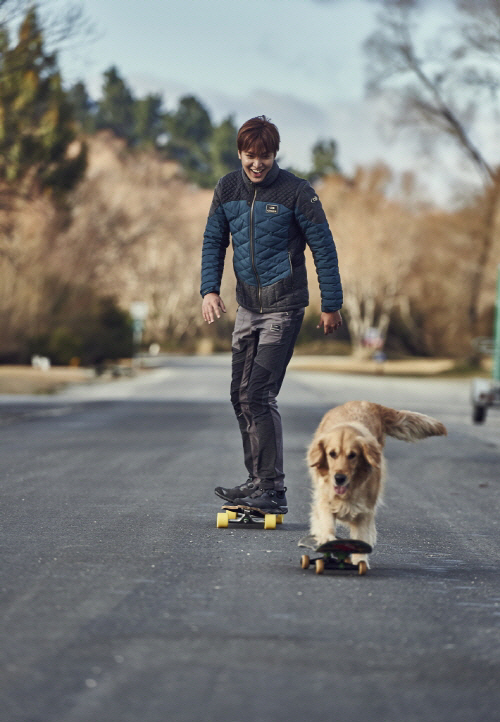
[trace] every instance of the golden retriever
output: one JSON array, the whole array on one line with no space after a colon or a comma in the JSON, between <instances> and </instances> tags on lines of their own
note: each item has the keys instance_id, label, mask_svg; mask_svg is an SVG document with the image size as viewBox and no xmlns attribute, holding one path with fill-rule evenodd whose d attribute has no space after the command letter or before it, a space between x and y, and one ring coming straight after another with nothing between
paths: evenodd
<instances>
[{"instance_id":1,"label":"golden retriever","mask_svg":"<svg viewBox=\"0 0 500 722\"><path fill-rule=\"evenodd\" d=\"M410 411L398 411L378 404L365 401L352 401L326 412L318 427L308 450L307 458L311 471L313 496L310 519L310 532L319 544L336 538L336 521L349 527L351 538L363 540L373 547L376 541L375 513L383 491L385 476L385 462L383 451L386 435L406 441L414 441L430 436L446 435L447 431L444 425L430 416ZM366 555L352 555L353 563L368 562Z\"/></svg>"}]
</instances>

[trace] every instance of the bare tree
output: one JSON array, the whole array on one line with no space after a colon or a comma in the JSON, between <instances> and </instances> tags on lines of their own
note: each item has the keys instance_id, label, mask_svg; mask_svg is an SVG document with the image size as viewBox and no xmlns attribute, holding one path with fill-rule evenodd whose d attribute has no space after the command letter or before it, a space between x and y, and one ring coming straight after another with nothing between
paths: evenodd
<instances>
[{"instance_id":1,"label":"bare tree","mask_svg":"<svg viewBox=\"0 0 500 722\"><path fill-rule=\"evenodd\" d=\"M125 309L134 301L146 301L149 310L144 338L163 342L184 340L195 346L197 337L205 332L199 292L200 255L201 241L212 194L207 190L198 189L182 181L177 163L159 158L153 151L127 152L125 142L104 131L89 139L89 164L87 174L72 196L71 224L55 240L54 257L68 284L90 285L99 292L115 296ZM223 288L230 315L236 310L229 301L235 290L229 288L231 281L229 258Z\"/></svg>"},{"instance_id":2,"label":"bare tree","mask_svg":"<svg viewBox=\"0 0 500 722\"><path fill-rule=\"evenodd\" d=\"M30 9L35 8L40 16L46 44L49 51L53 52L63 49L72 43L78 43L87 42L96 35L95 27L91 20L85 15L81 2L75 0L62 3L54 0L0 0L0 29L4 31L16 21L24 18Z\"/></svg>"},{"instance_id":3,"label":"bare tree","mask_svg":"<svg viewBox=\"0 0 500 722\"><path fill-rule=\"evenodd\" d=\"M354 354L360 356L371 354L374 350L363 346L368 330L375 328L381 341L385 342L391 318L395 310L407 301L406 283L415 254L413 239L415 222L413 214L402 205L389 199L387 189L393 179L389 169L382 164L370 169L359 169L352 180L348 180L339 175L325 179L321 192L322 200L334 232L339 254L340 266L344 289L344 308L348 317L349 330Z\"/></svg>"},{"instance_id":4,"label":"bare tree","mask_svg":"<svg viewBox=\"0 0 500 722\"><path fill-rule=\"evenodd\" d=\"M496 112L500 82L500 2L496 0L456 0L455 5L458 12L453 23L441 30L432 43L418 42L418 11L420 3L416 0L380 0L379 29L366 41L366 50L369 58L367 87L370 93L386 94L394 104L394 121L398 127L410 127L417 131L434 133L435 138L446 136L452 140L476 170L488 199L484 209L481 238L475 237L470 249L471 272L465 303L469 329L473 333L478 320L479 299L496 232L497 210L499 201L498 184L494 183L495 169L474 136L474 119L487 98L491 110Z\"/></svg>"}]
</instances>

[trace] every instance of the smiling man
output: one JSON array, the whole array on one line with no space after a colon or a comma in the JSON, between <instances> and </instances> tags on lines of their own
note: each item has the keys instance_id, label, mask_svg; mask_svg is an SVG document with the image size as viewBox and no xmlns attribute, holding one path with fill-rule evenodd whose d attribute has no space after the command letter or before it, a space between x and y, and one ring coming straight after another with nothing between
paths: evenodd
<instances>
[{"instance_id":1,"label":"smiling man","mask_svg":"<svg viewBox=\"0 0 500 722\"><path fill-rule=\"evenodd\" d=\"M322 303L319 325L327 335L341 326L342 290L334 241L318 196L307 181L279 168L276 158L280 143L279 129L263 115L247 120L238 133L238 154L243 168L221 178L216 187L205 230L202 255L202 312L204 320L210 324L227 310L219 294L226 252L231 235L233 246L233 265L237 280L236 296L239 306L232 338L232 366L231 399L239 424L248 479L240 485L215 488L215 493L226 502L267 513L285 514L288 510L283 465L283 437L277 399L295 344L309 299L304 251L307 243L312 250L319 281Z\"/></svg>"},{"instance_id":2,"label":"smiling man","mask_svg":"<svg viewBox=\"0 0 500 722\"><path fill-rule=\"evenodd\" d=\"M259 183L264 180L268 173L273 167L275 160L275 155L262 149L259 152L258 150L238 151L238 155L242 163L243 170L251 181L254 183Z\"/></svg>"}]
</instances>

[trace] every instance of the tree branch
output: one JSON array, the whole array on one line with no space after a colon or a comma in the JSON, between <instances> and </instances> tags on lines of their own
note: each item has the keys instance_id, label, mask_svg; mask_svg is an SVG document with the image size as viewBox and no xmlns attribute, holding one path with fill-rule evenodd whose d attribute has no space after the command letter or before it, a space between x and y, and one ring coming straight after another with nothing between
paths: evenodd
<instances>
[{"instance_id":1,"label":"tree branch","mask_svg":"<svg viewBox=\"0 0 500 722\"><path fill-rule=\"evenodd\" d=\"M443 66L432 75L425 70L426 63L417 56L412 34L412 25L407 8L392 9L391 16L383 12L379 18L385 30L376 33L366 42L366 49L371 61L370 66L370 76L367 86L369 91L377 93L384 91L390 84L396 85L403 108L407 111L413 109L420 113L420 126L423 119L431 127L436 127L454 138L478 171L485 185L490 185L494 176L494 171L479 149L473 142L462 119L445 96L443 89L445 81L452 75L453 67L451 59L448 66ZM416 86L409 83L406 76L411 76L416 82ZM405 123L410 124L411 118L406 111ZM398 12L398 17L394 19L393 12Z\"/></svg>"}]
</instances>

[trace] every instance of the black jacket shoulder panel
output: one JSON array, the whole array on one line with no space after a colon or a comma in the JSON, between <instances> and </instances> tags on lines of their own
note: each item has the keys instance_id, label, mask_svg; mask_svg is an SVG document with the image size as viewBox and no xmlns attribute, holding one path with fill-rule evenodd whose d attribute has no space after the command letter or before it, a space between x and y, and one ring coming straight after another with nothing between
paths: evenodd
<instances>
[{"instance_id":1,"label":"black jacket shoulder panel","mask_svg":"<svg viewBox=\"0 0 500 722\"><path fill-rule=\"evenodd\" d=\"M280 168L276 178L270 185L255 185L245 182L241 170L234 171L221 178L217 184L214 196L218 196L218 203L223 204L233 200L252 199L254 187L258 189L258 200L267 201L281 204L292 210L296 203L300 189L308 182L287 171Z\"/></svg>"},{"instance_id":2,"label":"black jacket shoulder panel","mask_svg":"<svg viewBox=\"0 0 500 722\"><path fill-rule=\"evenodd\" d=\"M221 204L237 199L245 198L249 195L242 180L241 170L237 170L231 172L219 180L217 187L219 188L220 200Z\"/></svg>"},{"instance_id":3,"label":"black jacket shoulder panel","mask_svg":"<svg viewBox=\"0 0 500 722\"><path fill-rule=\"evenodd\" d=\"M290 172L285 170L280 169L279 175L276 181L269 187L269 191L272 192L273 200L275 202L283 205L292 210L296 203L298 193L301 186L305 181L299 178Z\"/></svg>"},{"instance_id":4,"label":"black jacket shoulder panel","mask_svg":"<svg viewBox=\"0 0 500 722\"><path fill-rule=\"evenodd\" d=\"M222 179L220 179L217 184L215 189L212 201L209 212L209 217L213 216L217 209L221 205L220 194L220 188Z\"/></svg>"},{"instance_id":5,"label":"black jacket shoulder panel","mask_svg":"<svg viewBox=\"0 0 500 722\"><path fill-rule=\"evenodd\" d=\"M314 189L308 181L305 181L304 185L301 187L297 205L299 212L303 214L308 220L314 223L323 223L327 220L319 197Z\"/></svg>"}]
</instances>

